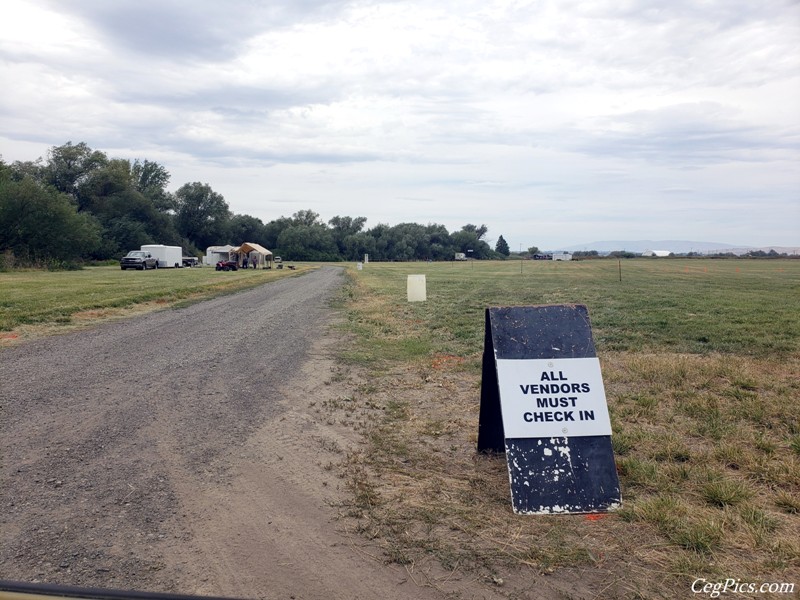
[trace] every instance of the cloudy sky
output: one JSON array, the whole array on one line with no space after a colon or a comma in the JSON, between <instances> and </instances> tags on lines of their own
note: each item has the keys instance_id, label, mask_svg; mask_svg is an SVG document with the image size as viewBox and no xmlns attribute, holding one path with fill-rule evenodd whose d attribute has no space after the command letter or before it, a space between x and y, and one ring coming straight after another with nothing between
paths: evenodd
<instances>
[{"instance_id":1,"label":"cloudy sky","mask_svg":"<svg viewBox=\"0 0 800 600\"><path fill-rule=\"evenodd\" d=\"M513 250L533 245L553 249L601 240L681 239L747 245L800 246L800 3L796 0L538 0L377 1L301 0L4 0L0 32L0 152L6 162L37 159L53 146L82 141L112 157L149 159L163 164L172 175L171 190L191 181L205 182L225 197L233 211L269 220L310 208L327 220L336 215L367 216L367 228L380 223L442 223L452 232L466 223L487 224L491 241L502 234Z\"/></svg>"}]
</instances>

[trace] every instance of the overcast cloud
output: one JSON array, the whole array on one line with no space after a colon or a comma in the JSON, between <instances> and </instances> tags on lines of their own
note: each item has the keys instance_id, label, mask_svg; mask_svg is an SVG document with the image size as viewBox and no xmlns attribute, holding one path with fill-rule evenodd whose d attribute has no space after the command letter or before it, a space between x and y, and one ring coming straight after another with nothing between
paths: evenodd
<instances>
[{"instance_id":1,"label":"overcast cloud","mask_svg":"<svg viewBox=\"0 0 800 600\"><path fill-rule=\"evenodd\" d=\"M234 212L269 220L310 207L326 220L336 215L365 216L368 228L381 223L442 223L452 231L466 223L487 224L492 241L502 234L514 250L534 245L552 249L604 239L680 239L748 245L800 246L800 3L793 0L727 0L473 1L304 1L260 2L248 0L4 0L0 32L0 152L6 162L37 159L53 146L82 141L114 157L150 159L163 164L172 175L171 189L193 180L208 183L225 197Z\"/></svg>"}]
</instances>

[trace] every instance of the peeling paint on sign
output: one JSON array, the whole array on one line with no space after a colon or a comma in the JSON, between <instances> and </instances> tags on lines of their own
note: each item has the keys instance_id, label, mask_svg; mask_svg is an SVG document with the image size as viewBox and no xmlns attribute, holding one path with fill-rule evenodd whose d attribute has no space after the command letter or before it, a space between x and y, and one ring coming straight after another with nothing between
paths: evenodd
<instances>
[{"instance_id":1,"label":"peeling paint on sign","mask_svg":"<svg viewBox=\"0 0 800 600\"><path fill-rule=\"evenodd\" d=\"M607 512L622 505L610 437L611 430L598 362L596 357L586 307L578 305L495 308L487 309L478 449L506 452L513 508L517 514L558 514ZM513 400L507 408L504 396L513 395Z\"/></svg>"}]
</instances>

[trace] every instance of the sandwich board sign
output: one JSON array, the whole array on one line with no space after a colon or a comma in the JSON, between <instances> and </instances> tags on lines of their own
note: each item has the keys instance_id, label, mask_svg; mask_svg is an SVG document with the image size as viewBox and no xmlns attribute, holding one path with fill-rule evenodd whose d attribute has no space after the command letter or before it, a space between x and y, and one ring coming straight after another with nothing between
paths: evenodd
<instances>
[{"instance_id":1,"label":"sandwich board sign","mask_svg":"<svg viewBox=\"0 0 800 600\"><path fill-rule=\"evenodd\" d=\"M521 307L494 307L486 309L486 317L478 443L478 452L505 452L508 466L513 510L519 514L561 514L606 512L621 506L621 496L611 442L611 428L599 360L596 356L587 309L584 305L546 305Z\"/></svg>"}]
</instances>

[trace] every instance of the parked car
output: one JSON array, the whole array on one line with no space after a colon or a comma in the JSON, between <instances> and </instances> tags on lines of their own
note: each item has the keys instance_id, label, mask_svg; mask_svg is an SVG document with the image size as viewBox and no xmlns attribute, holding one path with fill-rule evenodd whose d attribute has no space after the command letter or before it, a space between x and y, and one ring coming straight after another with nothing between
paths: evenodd
<instances>
[{"instance_id":1,"label":"parked car","mask_svg":"<svg viewBox=\"0 0 800 600\"><path fill-rule=\"evenodd\" d=\"M120 260L120 268L123 270L132 269L145 270L158 268L158 260L148 252L139 250L130 251L130 252Z\"/></svg>"},{"instance_id":2,"label":"parked car","mask_svg":"<svg viewBox=\"0 0 800 600\"><path fill-rule=\"evenodd\" d=\"M236 261L226 260L228 261L220 261L216 263L216 271L234 271L238 270L238 265Z\"/></svg>"}]
</instances>

